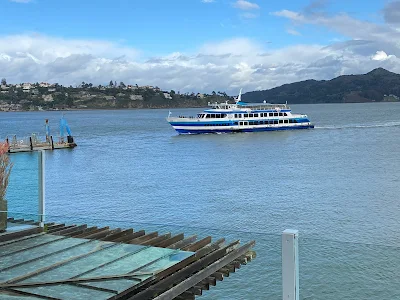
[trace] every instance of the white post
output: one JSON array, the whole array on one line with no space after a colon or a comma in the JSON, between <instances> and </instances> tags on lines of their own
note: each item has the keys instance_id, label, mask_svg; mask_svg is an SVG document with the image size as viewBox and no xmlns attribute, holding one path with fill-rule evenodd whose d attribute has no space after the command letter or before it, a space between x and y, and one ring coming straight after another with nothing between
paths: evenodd
<instances>
[{"instance_id":1,"label":"white post","mask_svg":"<svg viewBox=\"0 0 400 300\"><path fill-rule=\"evenodd\" d=\"M39 217L40 227L44 227L45 217L45 152L44 150L40 150L39 152L38 150L38 177L39 185L38 183L39 201L38 215Z\"/></svg>"},{"instance_id":2,"label":"white post","mask_svg":"<svg viewBox=\"0 0 400 300\"><path fill-rule=\"evenodd\" d=\"M299 300L299 274L298 251L298 230L286 229L282 234L282 276L283 296L283 300Z\"/></svg>"}]
</instances>

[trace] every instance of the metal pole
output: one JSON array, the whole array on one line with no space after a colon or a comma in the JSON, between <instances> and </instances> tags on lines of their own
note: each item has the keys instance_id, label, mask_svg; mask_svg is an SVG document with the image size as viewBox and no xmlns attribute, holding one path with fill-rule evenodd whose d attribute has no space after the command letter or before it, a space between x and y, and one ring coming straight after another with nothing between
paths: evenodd
<instances>
[{"instance_id":1,"label":"metal pole","mask_svg":"<svg viewBox=\"0 0 400 300\"><path fill-rule=\"evenodd\" d=\"M38 176L39 182L38 189L39 195L39 207L38 212L40 227L44 227L45 217L45 152L44 150L40 150L39 152L38 150Z\"/></svg>"},{"instance_id":2,"label":"metal pole","mask_svg":"<svg viewBox=\"0 0 400 300\"><path fill-rule=\"evenodd\" d=\"M298 230L286 229L282 234L282 276L283 296L283 300L299 300L299 274L298 251Z\"/></svg>"}]
</instances>

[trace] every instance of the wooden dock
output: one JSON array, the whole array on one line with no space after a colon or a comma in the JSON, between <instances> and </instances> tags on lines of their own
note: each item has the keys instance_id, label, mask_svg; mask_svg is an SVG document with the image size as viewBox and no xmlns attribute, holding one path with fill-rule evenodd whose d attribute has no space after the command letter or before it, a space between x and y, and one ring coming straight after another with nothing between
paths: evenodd
<instances>
[{"instance_id":1,"label":"wooden dock","mask_svg":"<svg viewBox=\"0 0 400 300\"><path fill-rule=\"evenodd\" d=\"M27 152L43 150L49 150L64 149L73 148L77 146L75 142L70 129L66 121L63 116L60 120L60 135L58 139L54 139L50 132L49 120L45 118L45 122L46 134L44 140L40 140L38 134L33 133L28 137L20 139L15 135L7 136L5 142L8 146L8 152L10 153Z\"/></svg>"},{"instance_id":2,"label":"wooden dock","mask_svg":"<svg viewBox=\"0 0 400 300\"><path fill-rule=\"evenodd\" d=\"M44 230L32 221L11 219L7 221L18 228L0 234L0 299L3 295L10 299L22 299L24 295L30 299L182 299L194 299L241 267L255 258L255 253L252 249L256 241L250 241L243 245L238 240L227 243L224 238L214 241L210 235L199 239L196 235L186 237L183 232L178 234L151 232L139 230L103 227L89 227L85 225L71 225L51 223L45 224Z\"/></svg>"},{"instance_id":3,"label":"wooden dock","mask_svg":"<svg viewBox=\"0 0 400 300\"><path fill-rule=\"evenodd\" d=\"M55 142L52 136L46 136L46 140L42 141L38 139L37 135L33 134L30 137L19 139L14 134L11 138L7 137L5 143L8 144L8 152L11 153L28 152L42 150L52 150L72 148L76 147L78 145L74 141L73 137L67 135L66 139L60 138Z\"/></svg>"}]
</instances>

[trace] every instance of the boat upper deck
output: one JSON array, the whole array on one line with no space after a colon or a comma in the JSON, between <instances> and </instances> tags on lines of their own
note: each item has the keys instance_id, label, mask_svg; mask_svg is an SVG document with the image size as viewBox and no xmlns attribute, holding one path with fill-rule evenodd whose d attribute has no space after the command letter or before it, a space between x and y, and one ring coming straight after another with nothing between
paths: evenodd
<instances>
[{"instance_id":1,"label":"boat upper deck","mask_svg":"<svg viewBox=\"0 0 400 300\"><path fill-rule=\"evenodd\" d=\"M243 111L282 111L280 110L290 111L290 107L286 104L282 104L262 103L248 103L239 101L235 104L229 103L228 102L222 103L208 103L208 106L212 107L211 108L204 111L206 112L214 112L215 110L219 110L227 112L232 111L232 112Z\"/></svg>"}]
</instances>

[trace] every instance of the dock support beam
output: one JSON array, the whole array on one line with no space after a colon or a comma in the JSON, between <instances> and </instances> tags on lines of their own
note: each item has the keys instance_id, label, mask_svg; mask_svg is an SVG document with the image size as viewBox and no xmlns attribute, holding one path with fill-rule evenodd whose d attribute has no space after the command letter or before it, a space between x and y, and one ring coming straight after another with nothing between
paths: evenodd
<instances>
[{"instance_id":1,"label":"dock support beam","mask_svg":"<svg viewBox=\"0 0 400 300\"><path fill-rule=\"evenodd\" d=\"M38 186L39 196L39 208L38 212L40 227L44 227L45 217L45 152L44 150L40 150L39 152L38 150L38 176L39 182Z\"/></svg>"},{"instance_id":2,"label":"dock support beam","mask_svg":"<svg viewBox=\"0 0 400 300\"><path fill-rule=\"evenodd\" d=\"M282 234L282 278L283 296L283 300L299 300L299 279L298 246L298 230L286 229Z\"/></svg>"}]
</instances>

